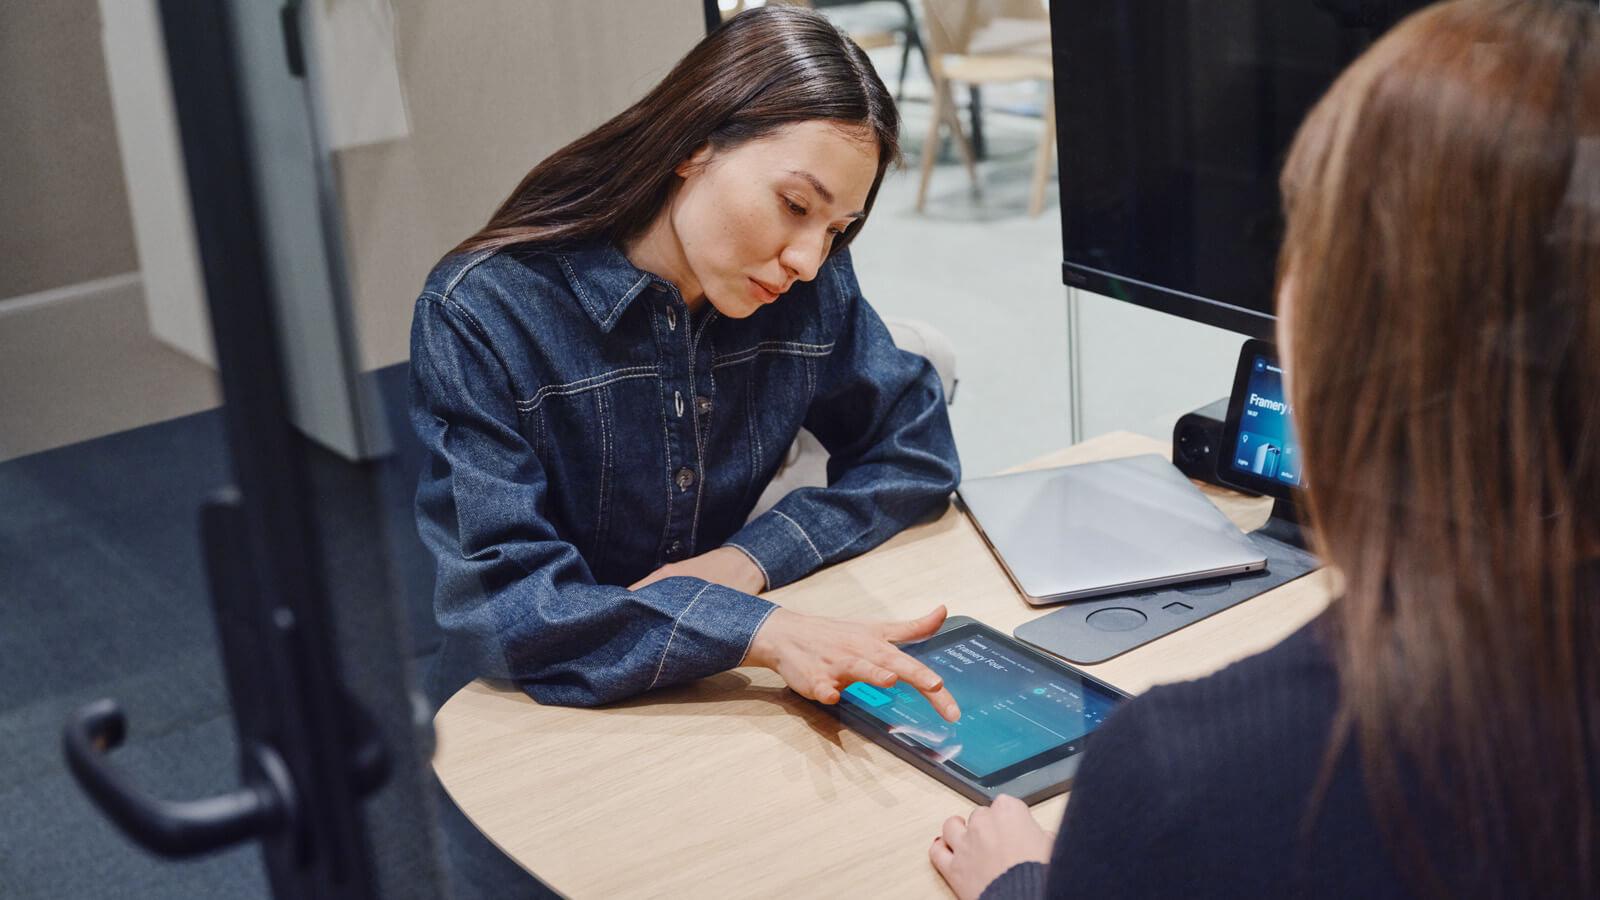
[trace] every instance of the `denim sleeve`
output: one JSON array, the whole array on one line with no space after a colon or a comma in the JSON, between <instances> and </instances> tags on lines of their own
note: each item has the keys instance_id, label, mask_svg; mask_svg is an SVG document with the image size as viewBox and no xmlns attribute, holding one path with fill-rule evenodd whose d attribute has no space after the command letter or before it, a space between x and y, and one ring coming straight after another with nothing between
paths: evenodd
<instances>
[{"instance_id":1,"label":"denim sleeve","mask_svg":"<svg viewBox=\"0 0 1600 900\"><path fill-rule=\"evenodd\" d=\"M638 591L596 583L585 561L543 515L549 487L540 461L517 427L518 415L506 372L480 322L455 301L425 294L416 307L412 338L411 418L429 456L418 485L417 514L420 535L436 559L435 613L455 656L468 659L475 675L513 680L540 703L583 706L603 703L736 667L742 660L754 634L773 608L771 603L704 580L681 577L665 579Z\"/></svg>"},{"instance_id":2,"label":"denim sleeve","mask_svg":"<svg viewBox=\"0 0 1600 900\"><path fill-rule=\"evenodd\" d=\"M862 554L918 521L944 508L960 479L960 467L939 377L929 360L896 347L884 323L861 296L847 253L841 253L832 271L844 321L819 375L818 386L803 424L829 452L826 488L805 487L791 492L766 513L751 521L727 542L748 554L766 575L769 590L793 582L818 568Z\"/></svg>"}]
</instances>

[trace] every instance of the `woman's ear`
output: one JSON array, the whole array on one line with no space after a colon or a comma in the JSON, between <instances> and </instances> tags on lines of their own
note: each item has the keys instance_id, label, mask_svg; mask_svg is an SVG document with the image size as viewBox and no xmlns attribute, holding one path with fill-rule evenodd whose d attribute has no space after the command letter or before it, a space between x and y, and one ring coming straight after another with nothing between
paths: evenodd
<instances>
[{"instance_id":1,"label":"woman's ear","mask_svg":"<svg viewBox=\"0 0 1600 900\"><path fill-rule=\"evenodd\" d=\"M686 159L675 167L674 172L681 178L685 178L704 167L712 157L713 150L709 142L703 144Z\"/></svg>"}]
</instances>

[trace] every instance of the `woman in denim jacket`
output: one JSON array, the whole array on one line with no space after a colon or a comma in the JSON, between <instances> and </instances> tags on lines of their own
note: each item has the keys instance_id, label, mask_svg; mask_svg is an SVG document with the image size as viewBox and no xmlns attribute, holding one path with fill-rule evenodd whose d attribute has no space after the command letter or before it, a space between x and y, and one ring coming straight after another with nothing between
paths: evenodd
<instances>
[{"instance_id":1,"label":"woman in denim jacket","mask_svg":"<svg viewBox=\"0 0 1600 900\"><path fill-rule=\"evenodd\" d=\"M799 694L829 704L852 681L914 684L951 720L959 711L935 674L893 646L937 631L944 609L911 622L867 624L795 614L753 595L865 551L944 507L960 473L939 379L926 359L898 350L859 290L846 247L861 227L887 167L897 156L897 111L864 53L824 19L807 10L768 7L741 14L703 40L642 100L530 171L489 222L434 268L416 305L412 339L412 422L430 454L416 498L420 534L437 559L436 615L447 634L432 684L437 699L477 675L513 680L540 703L592 706L746 664L772 667ZM802 426L829 450L829 487L797 489L764 514L745 522Z\"/></svg>"}]
</instances>

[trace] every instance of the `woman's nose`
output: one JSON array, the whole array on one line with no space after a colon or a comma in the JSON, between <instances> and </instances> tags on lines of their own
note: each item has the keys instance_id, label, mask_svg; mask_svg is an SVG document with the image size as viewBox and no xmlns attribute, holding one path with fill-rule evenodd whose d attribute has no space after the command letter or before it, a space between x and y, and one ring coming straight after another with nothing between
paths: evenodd
<instances>
[{"instance_id":1,"label":"woman's nose","mask_svg":"<svg viewBox=\"0 0 1600 900\"><path fill-rule=\"evenodd\" d=\"M826 256L827 241L809 240L797 240L789 244L780 255L780 262L786 270L792 274L795 279L802 281L810 281L815 277Z\"/></svg>"}]
</instances>

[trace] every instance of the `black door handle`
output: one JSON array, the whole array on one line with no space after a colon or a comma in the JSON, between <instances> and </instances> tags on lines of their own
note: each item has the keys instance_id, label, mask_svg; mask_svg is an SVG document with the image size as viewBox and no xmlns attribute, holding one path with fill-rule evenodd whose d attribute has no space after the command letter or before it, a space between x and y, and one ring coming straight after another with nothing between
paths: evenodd
<instances>
[{"instance_id":1,"label":"black door handle","mask_svg":"<svg viewBox=\"0 0 1600 900\"><path fill-rule=\"evenodd\" d=\"M272 748L257 744L246 754L245 786L231 792L198 800L174 801L148 796L108 763L105 755L122 743L126 735L126 718L115 700L101 699L79 708L69 719L63 733L64 750L71 773L96 806L130 838L147 849L167 857L194 856L244 841L275 834L290 826L294 818L294 798L287 768Z\"/></svg>"}]
</instances>

